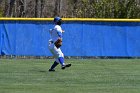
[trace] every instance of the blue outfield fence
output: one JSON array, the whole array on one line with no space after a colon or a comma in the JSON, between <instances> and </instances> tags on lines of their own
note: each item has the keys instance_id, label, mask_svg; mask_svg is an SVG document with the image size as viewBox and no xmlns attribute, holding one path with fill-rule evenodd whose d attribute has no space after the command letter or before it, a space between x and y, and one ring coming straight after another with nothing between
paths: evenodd
<instances>
[{"instance_id":1,"label":"blue outfield fence","mask_svg":"<svg viewBox=\"0 0 140 93\"><path fill-rule=\"evenodd\" d=\"M62 25L62 28L66 31L63 35L63 45L61 48L65 56L133 56L140 56L140 22L125 22L95 21L64 21ZM51 54L48 49L48 41L50 37L49 33L49 29L53 28L54 24L49 20L50 21L44 21L16 20L1 20L0 23L0 55L15 55L20 56L18 55L33 56L51 56Z\"/></svg>"}]
</instances>

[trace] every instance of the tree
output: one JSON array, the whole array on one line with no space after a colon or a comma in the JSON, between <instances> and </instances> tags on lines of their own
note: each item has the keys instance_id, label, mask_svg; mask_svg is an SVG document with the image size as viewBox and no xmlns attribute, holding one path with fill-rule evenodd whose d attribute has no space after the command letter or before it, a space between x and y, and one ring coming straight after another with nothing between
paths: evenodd
<instances>
[{"instance_id":1,"label":"tree","mask_svg":"<svg viewBox=\"0 0 140 93\"><path fill-rule=\"evenodd\" d=\"M12 17L13 16L13 12L11 11L13 11L13 7L14 7L15 0L6 0L5 3L5 16L8 17Z\"/></svg>"},{"instance_id":2,"label":"tree","mask_svg":"<svg viewBox=\"0 0 140 93\"><path fill-rule=\"evenodd\" d=\"M77 4L80 4L76 7L75 12L76 12L75 16L78 17L84 17L99 18L140 18L140 5L139 5L134 1L136 0L119 0L121 1L117 0L119 1L113 0L99 0L95 1L89 0L82 0L82 1Z\"/></svg>"},{"instance_id":3,"label":"tree","mask_svg":"<svg viewBox=\"0 0 140 93\"><path fill-rule=\"evenodd\" d=\"M44 0L36 0L35 11L35 17L42 17L43 16L42 13L44 5Z\"/></svg>"},{"instance_id":4,"label":"tree","mask_svg":"<svg viewBox=\"0 0 140 93\"><path fill-rule=\"evenodd\" d=\"M140 1L138 0L0 0L0 16L7 17L53 17L57 16L64 17L79 17L84 18L82 17L93 18L140 18Z\"/></svg>"}]
</instances>

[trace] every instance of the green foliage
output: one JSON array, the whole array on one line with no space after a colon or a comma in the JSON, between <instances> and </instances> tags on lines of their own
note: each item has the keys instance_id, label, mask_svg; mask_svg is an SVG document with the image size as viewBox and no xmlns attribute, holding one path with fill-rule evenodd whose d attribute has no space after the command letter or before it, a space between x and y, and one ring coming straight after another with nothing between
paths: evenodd
<instances>
[{"instance_id":1,"label":"green foliage","mask_svg":"<svg viewBox=\"0 0 140 93\"><path fill-rule=\"evenodd\" d=\"M3 17L3 12L0 8L0 17Z\"/></svg>"},{"instance_id":2,"label":"green foliage","mask_svg":"<svg viewBox=\"0 0 140 93\"><path fill-rule=\"evenodd\" d=\"M98 2L94 2L92 1L91 3L91 0L82 0L77 6L76 10L75 8L76 16L77 17L89 17L93 18L91 17L100 18L140 18L140 5L139 5L134 1L136 0L120 0L122 1L116 0L99 0Z\"/></svg>"},{"instance_id":3,"label":"green foliage","mask_svg":"<svg viewBox=\"0 0 140 93\"><path fill-rule=\"evenodd\" d=\"M55 2L52 2L52 0L34 0L36 1L30 0L12 0L11 4L10 2L9 4L9 0L0 0L0 17L39 17L53 17L57 15L58 15L62 17L73 17L92 18L140 18L140 4L138 0L55 0Z\"/></svg>"}]
</instances>

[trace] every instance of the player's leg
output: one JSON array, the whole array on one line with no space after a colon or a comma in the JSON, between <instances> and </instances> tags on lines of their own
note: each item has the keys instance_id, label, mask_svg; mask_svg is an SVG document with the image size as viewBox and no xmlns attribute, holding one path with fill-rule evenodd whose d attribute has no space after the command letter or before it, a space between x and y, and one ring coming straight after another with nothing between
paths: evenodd
<instances>
[{"instance_id":1,"label":"player's leg","mask_svg":"<svg viewBox=\"0 0 140 93\"><path fill-rule=\"evenodd\" d=\"M52 53L55 58L56 58L56 55L54 51L54 47L53 43L49 43L49 49L51 53ZM59 64L59 62L55 60L51 67L50 67L49 71L55 71L55 67Z\"/></svg>"},{"instance_id":2,"label":"player's leg","mask_svg":"<svg viewBox=\"0 0 140 93\"><path fill-rule=\"evenodd\" d=\"M61 68L64 69L66 68L64 67L70 67L72 65L70 64L65 64L64 58L64 54L62 52L60 48L59 48L55 51L58 56L58 60L61 65Z\"/></svg>"},{"instance_id":3,"label":"player's leg","mask_svg":"<svg viewBox=\"0 0 140 93\"><path fill-rule=\"evenodd\" d=\"M64 54L62 52L60 48L53 47L55 48L53 49L54 57L57 59L55 61L60 63L62 67L65 66L64 58Z\"/></svg>"},{"instance_id":4,"label":"player's leg","mask_svg":"<svg viewBox=\"0 0 140 93\"><path fill-rule=\"evenodd\" d=\"M64 55L61 50L60 48L55 48L57 47L53 44L52 43L49 47L50 50L53 55L56 59L55 61L49 70L56 71L54 69L58 64L59 62L61 65L62 69L65 69L65 67L70 67L72 65L70 64L65 64L64 59Z\"/></svg>"},{"instance_id":5,"label":"player's leg","mask_svg":"<svg viewBox=\"0 0 140 93\"><path fill-rule=\"evenodd\" d=\"M55 68L59 63L55 61L50 68L49 71L55 71Z\"/></svg>"}]
</instances>

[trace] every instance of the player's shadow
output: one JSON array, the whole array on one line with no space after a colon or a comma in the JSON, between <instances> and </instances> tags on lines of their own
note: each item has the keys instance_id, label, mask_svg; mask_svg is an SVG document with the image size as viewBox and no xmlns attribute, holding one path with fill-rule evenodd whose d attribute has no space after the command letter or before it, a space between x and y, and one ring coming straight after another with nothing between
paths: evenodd
<instances>
[{"instance_id":1,"label":"player's shadow","mask_svg":"<svg viewBox=\"0 0 140 93\"><path fill-rule=\"evenodd\" d=\"M41 72L44 73L49 72L44 70L40 70L37 72Z\"/></svg>"},{"instance_id":2,"label":"player's shadow","mask_svg":"<svg viewBox=\"0 0 140 93\"><path fill-rule=\"evenodd\" d=\"M37 68L34 68L29 71L34 72L38 72L45 73L49 71Z\"/></svg>"}]
</instances>

